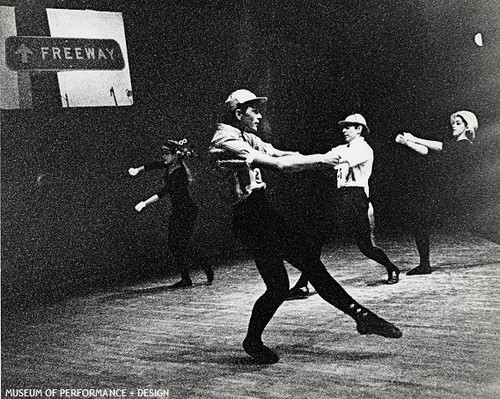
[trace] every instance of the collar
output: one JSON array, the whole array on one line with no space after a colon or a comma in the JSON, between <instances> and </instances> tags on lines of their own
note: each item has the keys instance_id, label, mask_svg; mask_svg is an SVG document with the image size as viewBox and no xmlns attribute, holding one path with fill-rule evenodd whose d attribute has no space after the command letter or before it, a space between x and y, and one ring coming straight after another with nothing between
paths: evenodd
<instances>
[{"instance_id":1,"label":"collar","mask_svg":"<svg viewBox=\"0 0 500 399\"><path fill-rule=\"evenodd\" d=\"M243 132L242 130L231 125L222 123L218 123L217 126L217 132L219 132L223 133L227 136L231 136L232 137L237 138L242 136Z\"/></svg>"},{"instance_id":2,"label":"collar","mask_svg":"<svg viewBox=\"0 0 500 399\"><path fill-rule=\"evenodd\" d=\"M359 136L355 138L350 142L345 144L350 147L350 146L354 145L355 146L361 144L365 142L365 140L363 136Z\"/></svg>"},{"instance_id":3,"label":"collar","mask_svg":"<svg viewBox=\"0 0 500 399\"><path fill-rule=\"evenodd\" d=\"M351 141L351 145L353 143L361 143L365 141L365 140L363 136L359 136L357 137Z\"/></svg>"}]
</instances>

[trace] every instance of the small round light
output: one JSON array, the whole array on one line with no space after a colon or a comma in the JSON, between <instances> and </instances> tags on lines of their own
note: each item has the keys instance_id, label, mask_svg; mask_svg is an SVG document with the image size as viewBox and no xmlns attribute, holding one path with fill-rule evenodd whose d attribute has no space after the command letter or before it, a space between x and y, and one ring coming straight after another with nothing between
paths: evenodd
<instances>
[{"instance_id":1,"label":"small round light","mask_svg":"<svg viewBox=\"0 0 500 399\"><path fill-rule=\"evenodd\" d=\"M477 33L474 38L474 40L476 44L477 45L481 47L483 46L483 40L482 35L481 33Z\"/></svg>"}]
</instances>

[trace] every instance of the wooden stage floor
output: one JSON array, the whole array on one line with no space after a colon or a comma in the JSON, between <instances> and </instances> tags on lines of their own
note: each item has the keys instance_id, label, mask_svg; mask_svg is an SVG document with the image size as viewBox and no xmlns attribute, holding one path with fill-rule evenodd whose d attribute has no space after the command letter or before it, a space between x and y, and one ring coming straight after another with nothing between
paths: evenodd
<instances>
[{"instance_id":1,"label":"wooden stage floor","mask_svg":"<svg viewBox=\"0 0 500 399\"><path fill-rule=\"evenodd\" d=\"M469 399L500 398L500 246L484 239L460 234L455 237L440 235L434 237L432 250L435 272L427 276L401 276L400 283L390 286L383 284L385 274L382 267L365 258L353 247L332 247L324 249L323 258L333 276L360 302L400 327L405 334L397 341L375 336L360 336L353 321L315 295L307 299L284 303L266 331L264 340L282 356L278 365L254 365L240 348L253 303L263 291L263 284L251 261L245 260L219 266L213 286L204 285L202 272L193 274L196 285L189 289L167 290L166 286L176 280L151 281L122 289L74 299L45 308L21 313L13 320L3 320L2 339L2 397L6 397L6 389L58 389L54 397L76 398L95 397L90 389L127 389L126 398L148 397L179 398L371 398L460 398ZM403 237L379 242L393 261L405 272L416 265L417 257L412 241ZM292 283L298 276L297 271L289 266ZM61 389L83 389L72 393Z\"/></svg>"}]
</instances>

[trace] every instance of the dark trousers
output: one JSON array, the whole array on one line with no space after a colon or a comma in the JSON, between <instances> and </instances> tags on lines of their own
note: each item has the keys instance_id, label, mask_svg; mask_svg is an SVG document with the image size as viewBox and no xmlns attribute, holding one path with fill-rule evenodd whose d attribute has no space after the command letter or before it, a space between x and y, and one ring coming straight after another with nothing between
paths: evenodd
<instances>
[{"instance_id":1,"label":"dark trousers","mask_svg":"<svg viewBox=\"0 0 500 399\"><path fill-rule=\"evenodd\" d=\"M169 220L169 224L168 243L178 271L179 271L183 279L189 279L190 275L188 263L189 246L189 242L193 233L195 223L198 213L198 208L195 206L183 206L179 207L174 207Z\"/></svg>"},{"instance_id":2,"label":"dark trousers","mask_svg":"<svg viewBox=\"0 0 500 399\"><path fill-rule=\"evenodd\" d=\"M363 188L361 187L344 187L339 189L338 194L338 204L337 209L339 213L339 234L344 237L353 237L358 247L362 254L371 259L386 267L388 271L392 270L396 267L388 258L382 249L373 245L371 234L371 229L368 214L369 200Z\"/></svg>"},{"instance_id":3,"label":"dark trousers","mask_svg":"<svg viewBox=\"0 0 500 399\"><path fill-rule=\"evenodd\" d=\"M272 209L265 196L264 190L255 191L245 200L235 205L233 209L233 229L236 235L251 253L260 274L266 286L266 291L255 303L249 325L248 332L248 337L259 341L266 326L286 297L289 289L289 279L284 263L284 259L305 274L319 295L325 300L343 312L354 317L353 313L359 305L338 283L328 272L317 253L301 236L297 230L289 228L282 217Z\"/></svg>"}]
</instances>

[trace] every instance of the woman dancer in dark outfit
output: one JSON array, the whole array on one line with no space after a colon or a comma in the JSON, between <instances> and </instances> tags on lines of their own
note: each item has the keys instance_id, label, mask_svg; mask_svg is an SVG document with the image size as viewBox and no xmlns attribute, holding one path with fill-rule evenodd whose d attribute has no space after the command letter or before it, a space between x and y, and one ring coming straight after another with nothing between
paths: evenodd
<instances>
[{"instance_id":1,"label":"woman dancer in dark outfit","mask_svg":"<svg viewBox=\"0 0 500 399\"><path fill-rule=\"evenodd\" d=\"M130 168L129 172L133 177L142 171L147 172L152 170L165 169L164 186L153 196L137 204L134 208L139 212L145 207L159 200L168 194L172 204L172 211L169 222L168 242L177 267L181 274L181 280L171 286L171 288L180 288L192 286L188 264L189 241L191 238L198 213L198 209L189 192L189 184L192 180L191 174L184 161L185 157L193 155L193 151L185 146L187 140L178 141L168 140L168 146L161 146L164 151L163 161L153 161L136 168ZM213 270L209 267L205 267L204 270L207 276L208 284L213 282Z\"/></svg>"},{"instance_id":2,"label":"woman dancer in dark outfit","mask_svg":"<svg viewBox=\"0 0 500 399\"><path fill-rule=\"evenodd\" d=\"M443 151L442 163L441 168L443 172L442 181L431 181L426 184L439 186L441 193L439 197L441 204L441 217L456 228L470 225L471 210L473 202L471 197L473 192L467 184L474 178L473 170L477 161L473 145L478 127L478 120L474 113L465 110L453 113L450 117L450 122L452 130L452 138L443 142L424 139L415 136L410 133L399 134L396 138L396 142L406 146L420 154L427 155L429 150L438 151ZM429 252L429 233L428 222L429 216L425 212L416 214L414 210L412 220L424 219L425 223L411 223L420 259L420 264L406 273L408 275L420 275L432 273Z\"/></svg>"}]
</instances>

